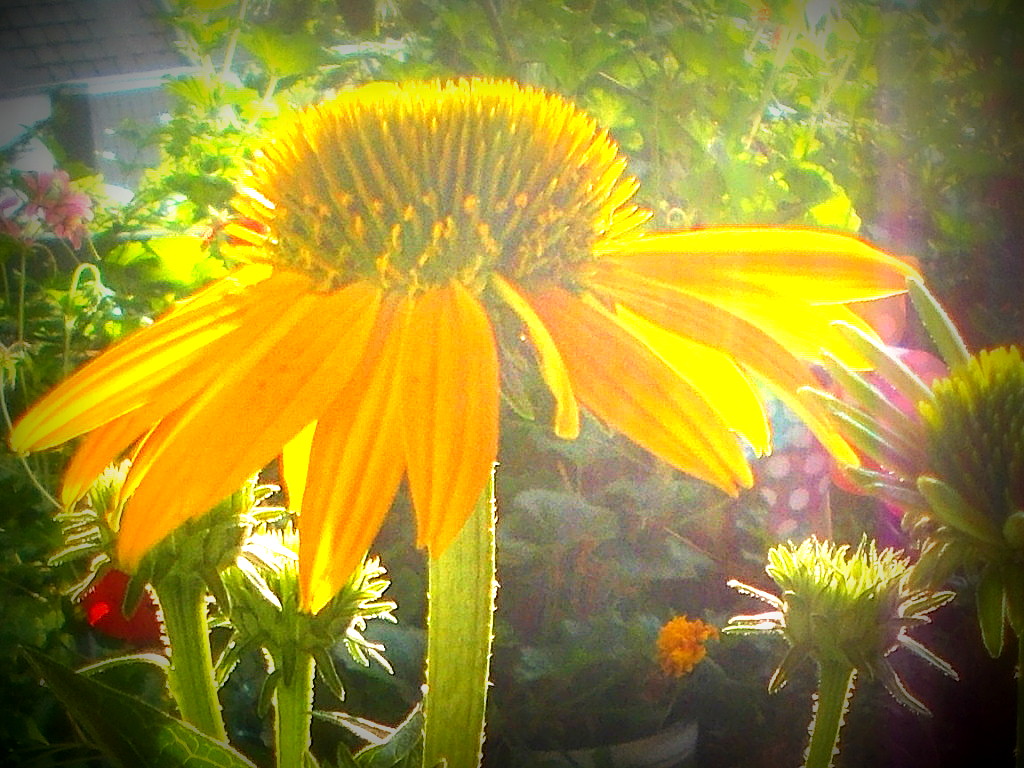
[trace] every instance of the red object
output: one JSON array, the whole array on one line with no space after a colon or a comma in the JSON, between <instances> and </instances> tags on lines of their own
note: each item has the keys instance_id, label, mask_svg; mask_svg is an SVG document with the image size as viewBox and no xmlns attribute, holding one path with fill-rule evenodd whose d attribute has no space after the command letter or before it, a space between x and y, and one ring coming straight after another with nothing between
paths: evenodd
<instances>
[{"instance_id":1,"label":"red object","mask_svg":"<svg viewBox=\"0 0 1024 768\"><path fill-rule=\"evenodd\" d=\"M122 611L122 604L130 576L116 569L108 569L83 595L81 601L88 623L97 630L111 637L117 638L141 647L160 643L161 629L155 601L148 592L144 592L138 606L131 617L125 617Z\"/></svg>"}]
</instances>

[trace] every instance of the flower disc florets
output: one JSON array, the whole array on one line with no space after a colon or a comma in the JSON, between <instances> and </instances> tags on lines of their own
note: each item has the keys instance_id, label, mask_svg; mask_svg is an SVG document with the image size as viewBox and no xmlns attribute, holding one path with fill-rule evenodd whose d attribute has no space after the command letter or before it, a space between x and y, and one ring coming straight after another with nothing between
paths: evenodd
<instances>
[{"instance_id":1,"label":"flower disc florets","mask_svg":"<svg viewBox=\"0 0 1024 768\"><path fill-rule=\"evenodd\" d=\"M472 287L494 269L516 278L556 271L559 264L590 259L595 241L629 231L649 216L628 203L638 186L633 178L621 178L626 165L614 142L591 119L560 97L509 82L475 79L366 86L342 94L283 123L259 151L234 207L258 224L253 232L233 232L260 249L252 258L308 272L327 290L360 278L377 277L386 285L434 286L455 278Z\"/></svg>"},{"instance_id":2,"label":"flower disc florets","mask_svg":"<svg viewBox=\"0 0 1024 768\"><path fill-rule=\"evenodd\" d=\"M952 370L949 376L932 384L933 399L919 404L919 410L924 424L931 473L953 487L967 503L987 516L1000 531L1014 514L1024 512L1024 365L1019 348L1011 347L983 351ZM1017 543L1024 550L1024 538ZM1016 538L1011 529L1009 538Z\"/></svg>"}]
</instances>

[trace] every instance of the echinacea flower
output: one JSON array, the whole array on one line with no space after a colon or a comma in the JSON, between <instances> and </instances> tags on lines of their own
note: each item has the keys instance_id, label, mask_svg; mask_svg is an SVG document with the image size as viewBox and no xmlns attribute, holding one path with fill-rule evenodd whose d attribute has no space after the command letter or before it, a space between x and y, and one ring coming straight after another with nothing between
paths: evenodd
<instances>
[{"instance_id":1,"label":"echinacea flower","mask_svg":"<svg viewBox=\"0 0 1024 768\"><path fill-rule=\"evenodd\" d=\"M682 677L690 673L694 668L707 654L706 643L709 638L718 638L718 629L700 619L689 619L684 615L675 617L662 626L657 639L657 652L658 660L664 674L675 677Z\"/></svg>"},{"instance_id":2,"label":"echinacea flower","mask_svg":"<svg viewBox=\"0 0 1024 768\"><path fill-rule=\"evenodd\" d=\"M741 592L763 600L774 609L766 613L731 617L724 633L781 633L790 647L769 682L769 692L780 690L799 666L814 661L821 668L836 666L879 679L898 702L919 713L928 713L926 707L908 691L887 658L894 650L903 647L955 679L955 670L908 634L909 630L929 621L928 614L953 599L953 592L911 587L909 559L893 548L878 550L873 541L862 540L856 549L811 537L797 546L791 543L770 548L766 571L781 591L781 598L732 579L729 584Z\"/></svg>"},{"instance_id":3,"label":"echinacea flower","mask_svg":"<svg viewBox=\"0 0 1024 768\"><path fill-rule=\"evenodd\" d=\"M364 85L281 121L256 154L234 205L254 225L227 229L246 244L229 248L245 264L91 363L52 392L15 426L10 442L18 453L44 449L89 432L66 471L61 498L71 502L110 460L137 443L118 543L119 561L128 568L174 527L212 505L283 451L285 480L300 517L300 569L304 607L314 612L327 603L366 553L404 476L416 513L417 541L435 557L453 540L488 481L497 450L499 402L499 338L508 338L505 320L513 319L512 337L528 339L553 402L555 433L571 439L579 430L579 405L673 466L733 494L753 481L738 434L759 454L769 450L769 428L750 378L759 379L799 411L832 452L854 461L850 447L829 427L823 407L801 403L797 391L816 382L810 370L824 346L854 368L865 363L831 327L839 319L869 330L845 304L900 293L912 268L852 237L812 230L717 229L667 234L638 233L650 214L629 202L638 188L614 142L589 117L557 95L505 81L471 80Z\"/></svg>"},{"instance_id":4,"label":"echinacea flower","mask_svg":"<svg viewBox=\"0 0 1024 768\"><path fill-rule=\"evenodd\" d=\"M847 380L851 404L822 399L837 411L837 424L857 449L872 459L877 468L849 468L847 474L861 489L903 509L903 524L921 553L916 569L922 584L941 584L953 571L962 570L977 576L978 617L985 647L992 656L1000 655L1007 622L1019 637L1024 630L1024 356L1018 346L999 347L970 354L950 318L922 284L911 283L911 294L950 371L927 384L890 351L848 329L849 336L874 361L880 375L902 400L915 404L909 412L893 404L894 396L874 385L863 376L831 363L832 372Z\"/></svg>"},{"instance_id":5,"label":"echinacea flower","mask_svg":"<svg viewBox=\"0 0 1024 768\"><path fill-rule=\"evenodd\" d=\"M731 579L729 585L770 605L774 610L762 614L732 617L722 632L743 634L760 633L781 634L790 646L768 684L770 694L783 688L797 668L809 662L817 667L818 687L814 695L809 740L803 764L807 768L831 768L843 722L858 674L880 681L896 700L919 714L929 714L926 706L909 692L887 657L900 647L910 651L955 680L958 675L950 665L908 634L909 630L929 621L928 614L951 600L955 593L912 587L910 561L895 549L878 549L874 541L864 538L853 552L848 545L837 545L812 537L797 545L780 545L769 550L766 571L782 592L780 597Z\"/></svg>"}]
</instances>

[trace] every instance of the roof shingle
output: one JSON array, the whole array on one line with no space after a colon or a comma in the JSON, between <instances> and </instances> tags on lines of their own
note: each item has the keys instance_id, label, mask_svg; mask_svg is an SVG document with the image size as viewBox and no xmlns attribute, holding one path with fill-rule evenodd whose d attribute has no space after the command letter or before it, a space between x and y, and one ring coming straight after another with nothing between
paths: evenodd
<instances>
[{"instance_id":1,"label":"roof shingle","mask_svg":"<svg viewBox=\"0 0 1024 768\"><path fill-rule=\"evenodd\" d=\"M162 18L159 0L0 0L0 47L4 75L0 79L0 96L37 91L59 83L99 76L121 75L180 67L188 63L176 48L174 31Z\"/></svg>"}]
</instances>

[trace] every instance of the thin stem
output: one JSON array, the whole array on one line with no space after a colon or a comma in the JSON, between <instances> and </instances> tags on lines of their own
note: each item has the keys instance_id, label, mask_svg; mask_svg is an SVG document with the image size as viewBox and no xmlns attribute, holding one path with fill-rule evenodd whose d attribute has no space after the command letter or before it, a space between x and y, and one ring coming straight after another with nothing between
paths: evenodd
<instances>
[{"instance_id":1,"label":"thin stem","mask_svg":"<svg viewBox=\"0 0 1024 768\"><path fill-rule=\"evenodd\" d=\"M430 768L445 758L448 768L477 768L481 762L495 599L494 489L492 472L491 480L457 538L441 556L430 560L427 655L423 767Z\"/></svg>"},{"instance_id":2,"label":"thin stem","mask_svg":"<svg viewBox=\"0 0 1024 768\"><path fill-rule=\"evenodd\" d=\"M305 763L305 756L311 745L310 729L312 716L313 688L315 665L312 655L303 654L292 675L292 679L286 682L282 677L275 689L275 708L276 762L277 768L301 768Z\"/></svg>"},{"instance_id":3,"label":"thin stem","mask_svg":"<svg viewBox=\"0 0 1024 768\"><path fill-rule=\"evenodd\" d=\"M1016 768L1024 768L1024 635L1018 635L1018 656L1016 672L1017 684L1017 696L1015 764Z\"/></svg>"},{"instance_id":4,"label":"thin stem","mask_svg":"<svg viewBox=\"0 0 1024 768\"><path fill-rule=\"evenodd\" d=\"M222 66L221 74L224 78L230 73L233 62L233 58L241 32L241 28L247 12L248 0L241 0L236 26L232 31L228 42Z\"/></svg>"},{"instance_id":5,"label":"thin stem","mask_svg":"<svg viewBox=\"0 0 1024 768\"><path fill-rule=\"evenodd\" d=\"M25 308L27 256L27 249L23 248L19 250L21 255L20 264L20 271L19 294L17 317L17 340L22 343L25 339Z\"/></svg>"},{"instance_id":6,"label":"thin stem","mask_svg":"<svg viewBox=\"0 0 1024 768\"><path fill-rule=\"evenodd\" d=\"M744 148L749 148L755 139L762 123L765 110L774 93L775 86L792 52L798 37L796 30L786 28L783 32L777 47L770 74L762 90L761 96L749 131L743 142Z\"/></svg>"},{"instance_id":7,"label":"thin stem","mask_svg":"<svg viewBox=\"0 0 1024 768\"><path fill-rule=\"evenodd\" d=\"M154 586L162 612L165 630L170 648L171 665L168 671L168 685L183 719L213 738L226 743L227 737L215 683L207 622L206 589L202 579L197 576L193 578L166 578Z\"/></svg>"},{"instance_id":8,"label":"thin stem","mask_svg":"<svg viewBox=\"0 0 1024 768\"><path fill-rule=\"evenodd\" d=\"M831 663L820 665L819 684L814 713L810 728L810 740L803 768L830 768L834 754L838 753L837 743L844 714L853 689L853 683L856 670L844 664Z\"/></svg>"},{"instance_id":9,"label":"thin stem","mask_svg":"<svg viewBox=\"0 0 1024 768\"><path fill-rule=\"evenodd\" d=\"M73 272L68 293L63 321L64 335L62 370L65 377L69 374L71 365L70 352L71 332L74 326L75 318L73 313L74 305L82 273L86 271L91 271L95 283L102 287L102 282L99 270L93 263L80 263Z\"/></svg>"},{"instance_id":10,"label":"thin stem","mask_svg":"<svg viewBox=\"0 0 1024 768\"><path fill-rule=\"evenodd\" d=\"M495 6L493 0L481 0L481 4L486 15L497 45L503 58L510 68L514 69L516 65L516 59L513 53L496 7Z\"/></svg>"},{"instance_id":11,"label":"thin stem","mask_svg":"<svg viewBox=\"0 0 1024 768\"><path fill-rule=\"evenodd\" d=\"M24 455L18 454L18 458L24 469L29 479L46 500L57 509L63 509L61 505L38 478ZM13 428L13 424L6 398L6 372L0 369L0 410L9 435Z\"/></svg>"}]
</instances>

